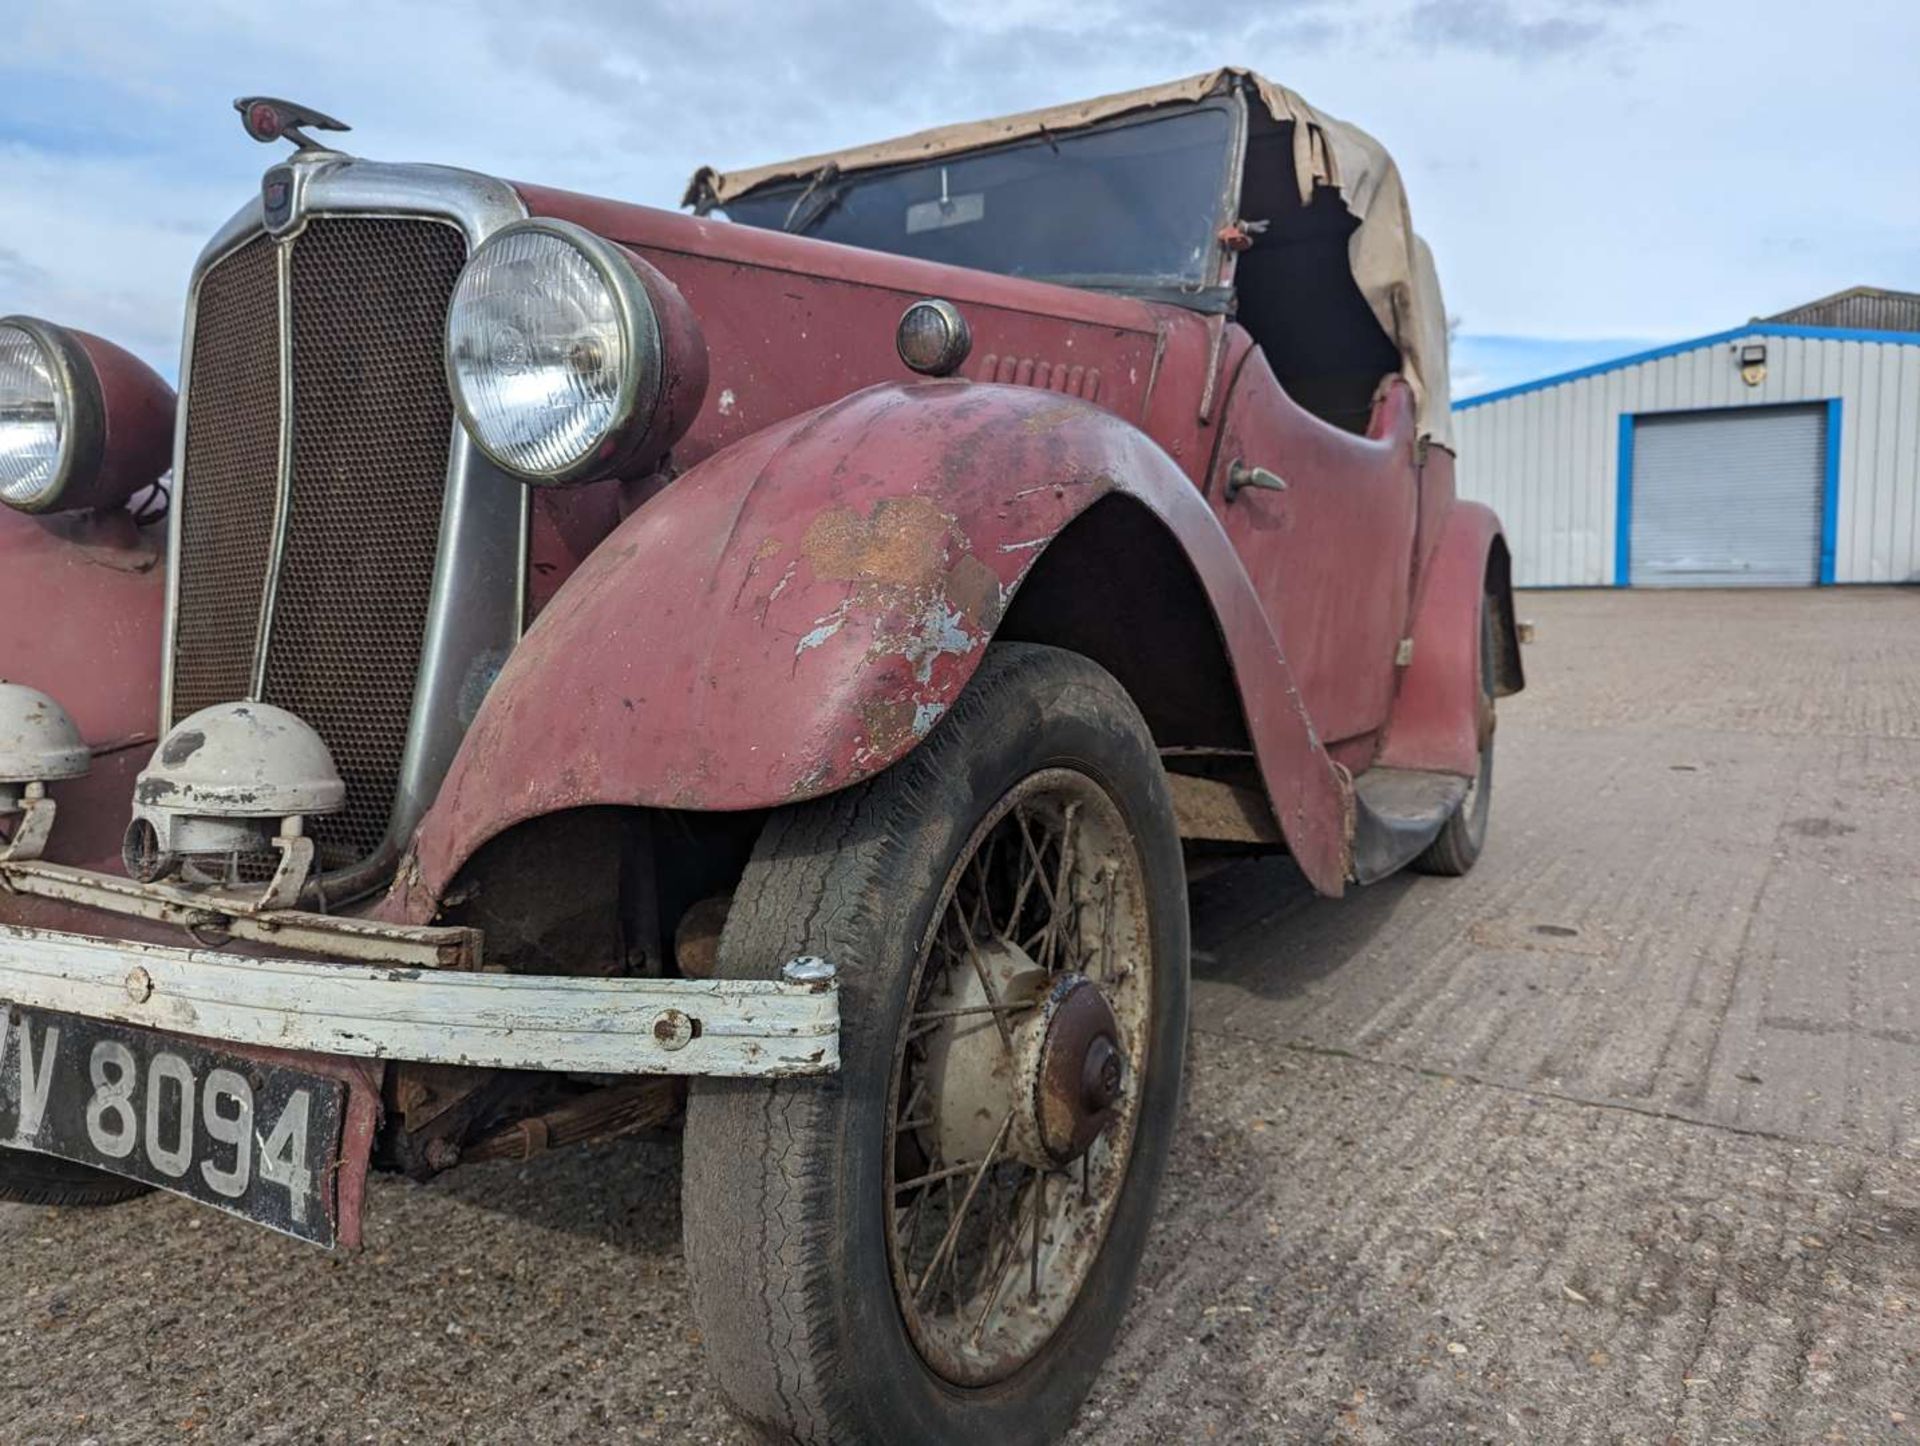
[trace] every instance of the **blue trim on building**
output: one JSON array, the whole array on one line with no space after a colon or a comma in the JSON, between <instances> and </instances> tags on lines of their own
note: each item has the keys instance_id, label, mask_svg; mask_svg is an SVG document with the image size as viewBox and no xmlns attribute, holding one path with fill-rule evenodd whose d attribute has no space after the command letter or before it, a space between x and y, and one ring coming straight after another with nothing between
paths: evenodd
<instances>
[{"instance_id":1,"label":"blue trim on building","mask_svg":"<svg viewBox=\"0 0 1920 1446\"><path fill-rule=\"evenodd\" d=\"M1618 418L1618 458L1616 492L1615 587L1624 588L1630 586L1630 551L1632 496L1632 472L1635 414L1623 411Z\"/></svg>"},{"instance_id":2,"label":"blue trim on building","mask_svg":"<svg viewBox=\"0 0 1920 1446\"><path fill-rule=\"evenodd\" d=\"M1698 349L1747 337L1803 338L1920 346L1920 333L1878 331L1846 328L1828 328L1760 322L1660 347L1453 402L1453 410L1460 411Z\"/></svg>"},{"instance_id":3,"label":"blue trim on building","mask_svg":"<svg viewBox=\"0 0 1920 1446\"><path fill-rule=\"evenodd\" d=\"M1835 581L1838 504L1839 500L1843 407L1842 399L1836 397L1827 400L1825 465L1823 484L1819 565L1819 583L1831 586Z\"/></svg>"}]
</instances>

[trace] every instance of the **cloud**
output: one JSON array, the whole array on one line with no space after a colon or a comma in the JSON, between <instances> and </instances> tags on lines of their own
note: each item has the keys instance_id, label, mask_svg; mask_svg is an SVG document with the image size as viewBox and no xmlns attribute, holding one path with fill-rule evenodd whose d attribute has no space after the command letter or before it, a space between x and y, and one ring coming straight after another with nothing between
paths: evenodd
<instances>
[{"instance_id":1,"label":"cloud","mask_svg":"<svg viewBox=\"0 0 1920 1446\"><path fill-rule=\"evenodd\" d=\"M1614 45L1620 37L1612 14L1635 6L1631 0L1585 0L1524 13L1510 0L1422 0L1406 14L1407 33L1418 43L1526 61L1576 56Z\"/></svg>"},{"instance_id":2,"label":"cloud","mask_svg":"<svg viewBox=\"0 0 1920 1446\"><path fill-rule=\"evenodd\" d=\"M52 280L51 274L44 269L30 262L21 253L6 246L0 246L0 287L19 288L25 290L37 290L46 288Z\"/></svg>"},{"instance_id":3,"label":"cloud","mask_svg":"<svg viewBox=\"0 0 1920 1446\"><path fill-rule=\"evenodd\" d=\"M1317 1L1242 18L1226 12L1197 25L1191 10L1164 0L1111 0L1074 7L1018 3L990 8L948 0L821 0L805 5L772 5L745 0L556 0L533 14L513 0L485 0L486 32L495 57L567 90L578 102L588 145L619 144L656 153L681 141L686 174L698 163L745 165L979 116L988 116L1161 81L1282 48L1295 57L1324 52L1348 32L1351 8Z\"/></svg>"},{"instance_id":4,"label":"cloud","mask_svg":"<svg viewBox=\"0 0 1920 1446\"><path fill-rule=\"evenodd\" d=\"M1567 338L1688 336L1859 282L1920 287L1920 153L1908 145L1912 55L1920 50L1920 9L1906 0L1836 0L1816 13L1786 0L1320 0L1200 11L1172 0L998 0L705 0L418 0L405 6L333 0L322 19L230 0L183 6L100 0L82 24L62 0L10 0L7 45L0 53L0 312L29 311L114 336L169 372L175 367L187 272L202 243L253 190L274 151L247 142L229 103L240 93L287 94L353 123L346 148L381 159L432 161L670 208L696 166L739 167L1170 79L1225 64L1251 65L1375 134L1399 157L1418 224L1434 246L1449 301L1475 333ZM1753 76L1793 74L1794 106L1764 110Z\"/></svg>"}]
</instances>

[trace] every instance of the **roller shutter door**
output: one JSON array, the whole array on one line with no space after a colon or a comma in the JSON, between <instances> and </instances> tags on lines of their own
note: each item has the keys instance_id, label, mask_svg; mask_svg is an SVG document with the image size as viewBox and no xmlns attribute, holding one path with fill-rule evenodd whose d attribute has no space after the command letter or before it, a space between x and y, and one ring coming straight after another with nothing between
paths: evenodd
<instances>
[{"instance_id":1,"label":"roller shutter door","mask_svg":"<svg viewBox=\"0 0 1920 1446\"><path fill-rule=\"evenodd\" d=\"M1806 586L1818 582L1827 413L1824 405L1746 409L1640 417L1634 421L1631 484L1630 583L1635 586L1668 587Z\"/></svg>"}]
</instances>

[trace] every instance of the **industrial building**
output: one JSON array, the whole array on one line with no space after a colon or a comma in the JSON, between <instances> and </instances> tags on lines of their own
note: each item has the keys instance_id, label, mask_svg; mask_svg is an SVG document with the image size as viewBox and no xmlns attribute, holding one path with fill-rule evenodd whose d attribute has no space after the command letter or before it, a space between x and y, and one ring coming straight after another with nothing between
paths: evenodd
<instances>
[{"instance_id":1,"label":"industrial building","mask_svg":"<svg viewBox=\"0 0 1920 1446\"><path fill-rule=\"evenodd\" d=\"M1710 587L1920 582L1920 296L1859 288L1739 327L1458 401L1454 407L1461 493L1495 506L1506 526L1518 586Z\"/></svg>"}]
</instances>

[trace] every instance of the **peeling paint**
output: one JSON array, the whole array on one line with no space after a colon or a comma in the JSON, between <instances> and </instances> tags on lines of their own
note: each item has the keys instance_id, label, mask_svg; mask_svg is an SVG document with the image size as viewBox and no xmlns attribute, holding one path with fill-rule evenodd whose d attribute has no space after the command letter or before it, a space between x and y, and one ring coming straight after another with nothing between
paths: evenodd
<instances>
[{"instance_id":1,"label":"peeling paint","mask_svg":"<svg viewBox=\"0 0 1920 1446\"><path fill-rule=\"evenodd\" d=\"M796 658L807 651L819 647L840 631L846 621L845 604L838 615L831 614L818 622L814 628L801 637L795 649Z\"/></svg>"},{"instance_id":2,"label":"peeling paint","mask_svg":"<svg viewBox=\"0 0 1920 1446\"><path fill-rule=\"evenodd\" d=\"M161 762L167 765L178 765L186 762L196 752L206 744L205 732L198 730L180 730L172 734L167 740L162 751Z\"/></svg>"},{"instance_id":3,"label":"peeling paint","mask_svg":"<svg viewBox=\"0 0 1920 1446\"><path fill-rule=\"evenodd\" d=\"M798 565L797 561L790 564L767 595L766 601L770 604L778 599L786 590L793 580Z\"/></svg>"},{"instance_id":4,"label":"peeling paint","mask_svg":"<svg viewBox=\"0 0 1920 1446\"><path fill-rule=\"evenodd\" d=\"M802 799L827 791L826 786L835 773L831 759L821 759L815 766L796 779L788 792L789 799Z\"/></svg>"},{"instance_id":5,"label":"peeling paint","mask_svg":"<svg viewBox=\"0 0 1920 1446\"><path fill-rule=\"evenodd\" d=\"M910 616L904 634L888 632L877 636L869 657L895 653L911 665L917 682L924 685L930 682L934 667L940 657L965 655L984 645L988 638L970 630L965 624L965 616L942 596L929 599Z\"/></svg>"}]
</instances>

